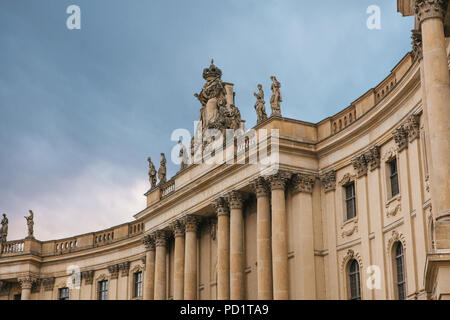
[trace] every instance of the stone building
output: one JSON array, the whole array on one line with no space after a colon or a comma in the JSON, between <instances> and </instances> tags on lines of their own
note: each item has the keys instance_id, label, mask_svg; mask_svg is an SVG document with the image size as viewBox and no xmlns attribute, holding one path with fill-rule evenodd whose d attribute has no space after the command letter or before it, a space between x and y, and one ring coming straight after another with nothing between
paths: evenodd
<instances>
[{"instance_id":1,"label":"stone building","mask_svg":"<svg viewBox=\"0 0 450 320\"><path fill-rule=\"evenodd\" d=\"M50 241L39 241L30 234L26 239L15 241L2 239L0 261L0 299L368 299L450 299L450 188L449 184L450 80L449 66L450 38L450 13L447 0L398 0L398 9L404 16L415 15L416 25L412 35L413 47L378 86L369 90L342 111L316 124L282 117L281 84L273 77L270 117L265 116L262 90L257 95L258 124L252 129L278 129L278 139L266 144L266 151L278 152L277 171L267 173L256 164L190 163L169 180L165 180L165 158L161 165L158 185L154 165L150 171L151 189L146 193L147 207L135 215L132 222L96 232ZM198 98L201 104L199 133L211 128L221 131L243 128L239 110L234 104L233 85L221 81L222 71L212 63L203 73L206 83ZM264 142L248 138L242 146L234 142L226 147L233 159L241 153L248 161L253 141L259 146ZM205 142L198 144L194 138L190 156L204 152Z\"/></svg>"}]
</instances>

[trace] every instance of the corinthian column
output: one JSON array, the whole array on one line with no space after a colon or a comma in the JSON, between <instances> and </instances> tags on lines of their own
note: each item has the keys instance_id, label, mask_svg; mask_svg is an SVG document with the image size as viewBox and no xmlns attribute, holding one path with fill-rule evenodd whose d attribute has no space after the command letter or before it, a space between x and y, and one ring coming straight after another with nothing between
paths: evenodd
<instances>
[{"instance_id":1,"label":"corinthian column","mask_svg":"<svg viewBox=\"0 0 450 320\"><path fill-rule=\"evenodd\" d=\"M237 191L232 191L227 195L230 211L230 296L231 300L244 300L244 254L243 237L244 231L243 208L243 194Z\"/></svg>"},{"instance_id":2,"label":"corinthian column","mask_svg":"<svg viewBox=\"0 0 450 320\"><path fill-rule=\"evenodd\" d=\"M185 216L186 240L186 251L185 255L186 259L184 285L184 300L197 300L197 287L198 289L197 280L197 234L200 222L200 218L192 215Z\"/></svg>"},{"instance_id":3,"label":"corinthian column","mask_svg":"<svg viewBox=\"0 0 450 320\"><path fill-rule=\"evenodd\" d=\"M166 248L168 235L166 230L159 230L155 232L156 257L155 266L155 287L154 300L166 300Z\"/></svg>"},{"instance_id":4,"label":"corinthian column","mask_svg":"<svg viewBox=\"0 0 450 320\"><path fill-rule=\"evenodd\" d=\"M260 177L251 182L252 187L256 193L257 201L257 280L258 300L273 300L272 272L272 260L271 237L270 201L270 191L264 178Z\"/></svg>"},{"instance_id":5,"label":"corinthian column","mask_svg":"<svg viewBox=\"0 0 450 320\"><path fill-rule=\"evenodd\" d=\"M185 226L183 220L177 220L171 224L171 228L173 231L175 240L174 259L174 300L184 300L184 294L185 260Z\"/></svg>"},{"instance_id":6,"label":"corinthian column","mask_svg":"<svg viewBox=\"0 0 450 320\"><path fill-rule=\"evenodd\" d=\"M144 283L143 300L154 300L155 276L155 240L153 235L145 235L143 239L144 244L146 249L146 262Z\"/></svg>"},{"instance_id":7,"label":"corinthian column","mask_svg":"<svg viewBox=\"0 0 450 320\"><path fill-rule=\"evenodd\" d=\"M449 143L450 121L450 77L449 73L443 22L448 5L448 0L416 0L416 6L415 10L422 32L422 36L424 75L424 79L426 91L426 112L428 123L432 165L430 166L431 180L431 185L432 207L438 221L443 220L450 221L450 147ZM447 234L450 232L450 226L448 226ZM449 241L450 236L447 236L447 241Z\"/></svg>"},{"instance_id":8,"label":"corinthian column","mask_svg":"<svg viewBox=\"0 0 450 320\"><path fill-rule=\"evenodd\" d=\"M291 174L287 172L281 171L276 174L269 177L268 179L271 187L272 207L272 253L273 275L273 292L275 300L285 300L289 299L288 288L288 267L287 244L286 208L285 201L285 191L286 185L291 175Z\"/></svg>"},{"instance_id":9,"label":"corinthian column","mask_svg":"<svg viewBox=\"0 0 450 320\"><path fill-rule=\"evenodd\" d=\"M28 300L30 299L32 286L36 279L30 276L25 276L17 279L20 285L22 291L21 292L21 300Z\"/></svg>"},{"instance_id":10,"label":"corinthian column","mask_svg":"<svg viewBox=\"0 0 450 320\"><path fill-rule=\"evenodd\" d=\"M227 204L224 198L221 197L214 201L213 206L216 211L217 217L217 232L218 248L217 285L218 289L217 300L230 300L230 229L229 212Z\"/></svg>"}]
</instances>

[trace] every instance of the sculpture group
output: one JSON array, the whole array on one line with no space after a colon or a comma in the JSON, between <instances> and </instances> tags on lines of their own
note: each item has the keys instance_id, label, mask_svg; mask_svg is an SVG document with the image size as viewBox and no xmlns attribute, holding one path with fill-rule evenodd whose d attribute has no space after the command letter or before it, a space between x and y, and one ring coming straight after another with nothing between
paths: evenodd
<instances>
[{"instance_id":1,"label":"sculpture group","mask_svg":"<svg viewBox=\"0 0 450 320\"><path fill-rule=\"evenodd\" d=\"M7 242L8 231L8 227L9 221L5 213L4 213L1 221L0 234L0 243L3 244ZM34 214L32 210L29 210L30 215L25 217L27 224L28 231L28 235L25 239L34 239Z\"/></svg>"}]
</instances>

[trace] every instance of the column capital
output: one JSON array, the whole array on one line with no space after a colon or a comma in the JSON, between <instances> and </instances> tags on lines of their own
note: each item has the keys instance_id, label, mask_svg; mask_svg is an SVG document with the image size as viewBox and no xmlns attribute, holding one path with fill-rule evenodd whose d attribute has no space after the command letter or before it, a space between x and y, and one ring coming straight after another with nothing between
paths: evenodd
<instances>
[{"instance_id":1,"label":"column capital","mask_svg":"<svg viewBox=\"0 0 450 320\"><path fill-rule=\"evenodd\" d=\"M94 271L95 270L89 270L85 271L82 271L81 274L81 279L85 281L85 285L89 285L93 283Z\"/></svg>"},{"instance_id":2,"label":"column capital","mask_svg":"<svg viewBox=\"0 0 450 320\"><path fill-rule=\"evenodd\" d=\"M128 261L124 262L119 264L119 270L121 270L121 275L122 277L130 275L129 274L130 266L130 262Z\"/></svg>"},{"instance_id":3,"label":"column capital","mask_svg":"<svg viewBox=\"0 0 450 320\"><path fill-rule=\"evenodd\" d=\"M224 197L219 197L213 201L212 205L216 212L217 216L225 215L229 215L229 210L228 205Z\"/></svg>"},{"instance_id":4,"label":"column capital","mask_svg":"<svg viewBox=\"0 0 450 320\"><path fill-rule=\"evenodd\" d=\"M361 155L354 157L351 161L354 168L357 172L357 176L358 178L362 177L367 174L368 165L365 157L364 154L361 154Z\"/></svg>"},{"instance_id":5,"label":"column capital","mask_svg":"<svg viewBox=\"0 0 450 320\"><path fill-rule=\"evenodd\" d=\"M109 265L107 269L111 276L111 279L117 279L118 277L120 267L119 264L115 264L113 265Z\"/></svg>"},{"instance_id":6,"label":"column capital","mask_svg":"<svg viewBox=\"0 0 450 320\"><path fill-rule=\"evenodd\" d=\"M228 203L230 209L242 209L243 207L244 200L245 198L243 193L239 191L231 191L226 195L226 199Z\"/></svg>"},{"instance_id":7,"label":"column capital","mask_svg":"<svg viewBox=\"0 0 450 320\"><path fill-rule=\"evenodd\" d=\"M251 181L250 185L256 194L257 199L258 198L263 197L268 197L270 194L270 189L267 182L266 181L263 177L259 177Z\"/></svg>"},{"instance_id":8,"label":"column capital","mask_svg":"<svg viewBox=\"0 0 450 320\"><path fill-rule=\"evenodd\" d=\"M409 138L409 142L413 142L414 140L419 138L420 134L420 116L417 114L413 114L408 117L403 126L405 131L406 131Z\"/></svg>"},{"instance_id":9,"label":"column capital","mask_svg":"<svg viewBox=\"0 0 450 320\"><path fill-rule=\"evenodd\" d=\"M313 192L313 188L315 183L315 178L313 175L309 175L301 173L295 173L297 174L293 174L291 181L292 192L295 194L298 193L307 193L311 194Z\"/></svg>"},{"instance_id":10,"label":"column capital","mask_svg":"<svg viewBox=\"0 0 450 320\"><path fill-rule=\"evenodd\" d=\"M201 220L202 219L198 216L194 215L188 215L184 217L185 232L197 232L199 228Z\"/></svg>"},{"instance_id":11,"label":"column capital","mask_svg":"<svg viewBox=\"0 0 450 320\"><path fill-rule=\"evenodd\" d=\"M398 152L400 152L407 148L408 146L408 134L403 125L401 125L392 132L393 137L396 143L398 148Z\"/></svg>"},{"instance_id":12,"label":"column capital","mask_svg":"<svg viewBox=\"0 0 450 320\"><path fill-rule=\"evenodd\" d=\"M444 20L448 6L449 0L415 0L415 13L417 17L420 24L427 19L434 18L438 18L444 21Z\"/></svg>"},{"instance_id":13,"label":"column capital","mask_svg":"<svg viewBox=\"0 0 450 320\"><path fill-rule=\"evenodd\" d=\"M154 234L148 234L144 236L142 240L143 244L144 244L147 251L154 251L155 249L155 241Z\"/></svg>"},{"instance_id":14,"label":"column capital","mask_svg":"<svg viewBox=\"0 0 450 320\"><path fill-rule=\"evenodd\" d=\"M421 31L415 29L410 31L413 33L411 34L412 44L413 54L414 60L419 60L423 58L423 54L422 37Z\"/></svg>"},{"instance_id":15,"label":"column capital","mask_svg":"<svg viewBox=\"0 0 450 320\"><path fill-rule=\"evenodd\" d=\"M323 186L324 186L325 190L326 193L332 191L334 191L336 188L336 172L335 170L331 170L327 172L321 175L320 174L320 179Z\"/></svg>"},{"instance_id":16,"label":"column capital","mask_svg":"<svg viewBox=\"0 0 450 320\"><path fill-rule=\"evenodd\" d=\"M375 146L371 148L364 153L364 157L367 163L367 165L370 165L370 170L372 171L380 167L380 163L381 157L380 152L380 148L379 146Z\"/></svg>"},{"instance_id":17,"label":"column capital","mask_svg":"<svg viewBox=\"0 0 450 320\"><path fill-rule=\"evenodd\" d=\"M175 238L180 237L184 237L185 233L185 219L177 219L170 224L170 227L173 233Z\"/></svg>"},{"instance_id":18,"label":"column capital","mask_svg":"<svg viewBox=\"0 0 450 320\"><path fill-rule=\"evenodd\" d=\"M277 173L268 177L267 179L270 184L271 190L281 190L279 189L285 190L287 184L292 175L292 173L287 171L278 171Z\"/></svg>"},{"instance_id":19,"label":"column capital","mask_svg":"<svg viewBox=\"0 0 450 320\"><path fill-rule=\"evenodd\" d=\"M20 284L21 289L31 289L33 285L37 280L37 277L30 275L26 275L18 278L19 286Z\"/></svg>"},{"instance_id":20,"label":"column capital","mask_svg":"<svg viewBox=\"0 0 450 320\"><path fill-rule=\"evenodd\" d=\"M166 247L167 243L167 240L169 236L169 233L165 230L158 230L154 232L155 242L155 246L158 247Z\"/></svg>"}]
</instances>

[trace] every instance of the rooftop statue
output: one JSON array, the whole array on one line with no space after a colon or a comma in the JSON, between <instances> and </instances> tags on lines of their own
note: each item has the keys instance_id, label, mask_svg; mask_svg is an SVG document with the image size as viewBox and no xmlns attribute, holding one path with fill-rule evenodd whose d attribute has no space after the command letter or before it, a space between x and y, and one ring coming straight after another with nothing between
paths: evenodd
<instances>
[{"instance_id":1,"label":"rooftop statue","mask_svg":"<svg viewBox=\"0 0 450 320\"><path fill-rule=\"evenodd\" d=\"M186 148L180 139L178 142L179 146L180 146L179 157L181 162L181 166L180 171L181 171L188 167L189 161L188 153Z\"/></svg>"},{"instance_id":2,"label":"rooftop statue","mask_svg":"<svg viewBox=\"0 0 450 320\"><path fill-rule=\"evenodd\" d=\"M270 101L272 111L271 116L281 116L281 111L280 104L282 101L281 92L280 90L281 86L280 82L278 82L275 76L271 76L272 83L271 88L273 94Z\"/></svg>"},{"instance_id":3,"label":"rooftop statue","mask_svg":"<svg viewBox=\"0 0 450 320\"><path fill-rule=\"evenodd\" d=\"M151 189L155 188L157 184L157 180L156 176L157 174L156 169L150 157L149 156L147 160L149 164L149 180L151 185Z\"/></svg>"},{"instance_id":4,"label":"rooftop statue","mask_svg":"<svg viewBox=\"0 0 450 320\"><path fill-rule=\"evenodd\" d=\"M34 238L34 215L32 210L29 210L30 216L25 216L25 218L27 222L28 231L28 235L27 238Z\"/></svg>"},{"instance_id":5,"label":"rooftop statue","mask_svg":"<svg viewBox=\"0 0 450 320\"><path fill-rule=\"evenodd\" d=\"M264 92L262 89L262 85L258 83L258 92L253 94L257 100L254 107L256 111L257 115L257 124L261 123L267 119L264 97Z\"/></svg>"},{"instance_id":6,"label":"rooftop statue","mask_svg":"<svg viewBox=\"0 0 450 320\"><path fill-rule=\"evenodd\" d=\"M8 220L5 213L4 215L3 213L3 218L1 222L0 235L1 242L3 243L7 241L8 227Z\"/></svg>"},{"instance_id":7,"label":"rooftop statue","mask_svg":"<svg viewBox=\"0 0 450 320\"><path fill-rule=\"evenodd\" d=\"M167 182L166 173L166 161L165 154L163 153L161 153L161 158L162 156L160 163L160 167L158 171L159 184L162 185L166 183Z\"/></svg>"}]
</instances>

